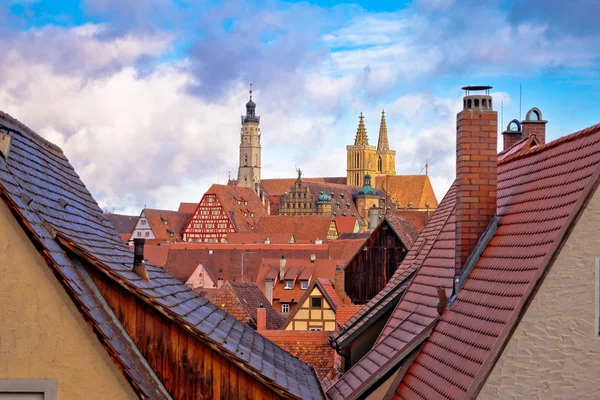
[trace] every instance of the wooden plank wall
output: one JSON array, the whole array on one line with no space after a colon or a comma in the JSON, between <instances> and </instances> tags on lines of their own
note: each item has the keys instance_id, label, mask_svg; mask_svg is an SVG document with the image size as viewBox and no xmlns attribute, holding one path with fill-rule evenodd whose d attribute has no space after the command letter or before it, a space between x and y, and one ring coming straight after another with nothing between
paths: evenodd
<instances>
[{"instance_id":1,"label":"wooden plank wall","mask_svg":"<svg viewBox=\"0 0 600 400\"><path fill-rule=\"evenodd\" d=\"M101 272L92 267L87 269L99 290L119 320L174 399L190 400L201 399L263 399L268 400L281 398L278 394L232 363L175 323L141 300L112 281Z\"/></svg>"},{"instance_id":2,"label":"wooden plank wall","mask_svg":"<svg viewBox=\"0 0 600 400\"><path fill-rule=\"evenodd\" d=\"M407 252L403 245L385 220L367 240L366 245L367 251L360 251L350 262L345 268L345 291L354 304L364 304L381 291L401 263Z\"/></svg>"}]
</instances>

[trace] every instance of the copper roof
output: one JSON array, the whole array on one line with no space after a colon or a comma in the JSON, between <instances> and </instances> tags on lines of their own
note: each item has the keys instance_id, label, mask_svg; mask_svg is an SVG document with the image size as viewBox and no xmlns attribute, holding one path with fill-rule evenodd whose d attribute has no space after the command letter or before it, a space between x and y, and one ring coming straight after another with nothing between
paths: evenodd
<instances>
[{"instance_id":1,"label":"copper roof","mask_svg":"<svg viewBox=\"0 0 600 400\"><path fill-rule=\"evenodd\" d=\"M375 178L375 188L385 190L387 196L393 204L402 208L434 209L438 206L438 202L434 192L428 175L398 175L396 176L379 176Z\"/></svg>"},{"instance_id":2,"label":"copper roof","mask_svg":"<svg viewBox=\"0 0 600 400\"><path fill-rule=\"evenodd\" d=\"M174 279L160 268L149 263L145 266L151 282L146 282L132 271L133 253L122 241L60 149L40 137L20 123L5 114L0 114L0 124L12 137L9 157L0 157L0 196L13 210L43 251L46 259L55 272L57 277L102 338L102 344L118 363L139 396L155 399L167 397L163 387L116 319L110 316L102 298L69 257L70 252L75 252L90 262L109 278L148 304L148 312L161 313L183 327L195 340L199 340L218 354L253 376L262 383L293 398L322 398L321 388L312 368L305 364ZM58 242L70 250L65 252Z\"/></svg>"},{"instance_id":3,"label":"copper roof","mask_svg":"<svg viewBox=\"0 0 600 400\"><path fill-rule=\"evenodd\" d=\"M440 396L450 399L472 398L476 396L506 344L535 291L560 248L568 236L589 198L596 189L600 174L600 124L552 142L503 159L498 166L497 228L450 308L445 312L396 391L397 397L404 398Z\"/></svg>"}]
</instances>

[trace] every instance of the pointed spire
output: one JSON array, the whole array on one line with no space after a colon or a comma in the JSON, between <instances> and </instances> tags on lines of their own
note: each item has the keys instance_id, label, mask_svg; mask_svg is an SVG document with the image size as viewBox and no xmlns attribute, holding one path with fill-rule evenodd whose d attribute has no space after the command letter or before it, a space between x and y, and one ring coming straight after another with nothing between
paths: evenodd
<instances>
[{"instance_id":1,"label":"pointed spire","mask_svg":"<svg viewBox=\"0 0 600 400\"><path fill-rule=\"evenodd\" d=\"M384 110L382 110L382 114L380 126L378 143L377 150L379 152L389 151L389 146L387 133L387 129Z\"/></svg>"},{"instance_id":2,"label":"pointed spire","mask_svg":"<svg viewBox=\"0 0 600 400\"><path fill-rule=\"evenodd\" d=\"M359 124L355 139L354 145L356 146L361 145L368 145L368 138L365 126L364 125L364 119L362 111L359 118Z\"/></svg>"}]
</instances>

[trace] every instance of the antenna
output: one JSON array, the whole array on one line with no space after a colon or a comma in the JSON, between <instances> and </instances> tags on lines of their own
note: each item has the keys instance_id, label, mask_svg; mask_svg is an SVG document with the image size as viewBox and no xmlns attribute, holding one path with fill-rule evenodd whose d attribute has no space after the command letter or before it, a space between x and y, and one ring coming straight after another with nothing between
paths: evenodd
<instances>
[{"instance_id":1,"label":"antenna","mask_svg":"<svg viewBox=\"0 0 600 400\"><path fill-rule=\"evenodd\" d=\"M501 122L500 127L502 130L504 126L503 121L503 99L501 102Z\"/></svg>"},{"instance_id":2,"label":"antenna","mask_svg":"<svg viewBox=\"0 0 600 400\"><path fill-rule=\"evenodd\" d=\"M522 102L522 86L520 83L520 88L519 105L519 120L523 119L522 118L521 110Z\"/></svg>"}]
</instances>

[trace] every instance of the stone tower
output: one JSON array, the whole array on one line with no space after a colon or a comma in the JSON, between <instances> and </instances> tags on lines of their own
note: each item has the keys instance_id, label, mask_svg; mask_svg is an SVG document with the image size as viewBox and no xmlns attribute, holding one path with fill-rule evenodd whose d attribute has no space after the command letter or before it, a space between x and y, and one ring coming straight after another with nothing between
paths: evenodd
<instances>
[{"instance_id":1,"label":"stone tower","mask_svg":"<svg viewBox=\"0 0 600 400\"><path fill-rule=\"evenodd\" d=\"M347 185L360 186L363 178L366 174L376 175L376 147L368 144L368 138L364 122L363 114L361 112L359 119L359 123L355 139L354 145L347 146Z\"/></svg>"},{"instance_id":2,"label":"stone tower","mask_svg":"<svg viewBox=\"0 0 600 400\"><path fill-rule=\"evenodd\" d=\"M260 117L256 115L256 105L252 100L252 90L250 90L250 99L246 105L246 115L241 117L241 122L242 126L241 131L240 154L238 174L236 186L251 187L258 191L260 181L261 159L260 128L259 129Z\"/></svg>"},{"instance_id":3,"label":"stone tower","mask_svg":"<svg viewBox=\"0 0 600 400\"><path fill-rule=\"evenodd\" d=\"M376 176L386 175L393 176L396 174L395 169L395 157L396 153L394 150L390 150L387 133L387 128L384 109L382 111L382 115L380 125L379 136L376 154L377 171Z\"/></svg>"}]
</instances>

